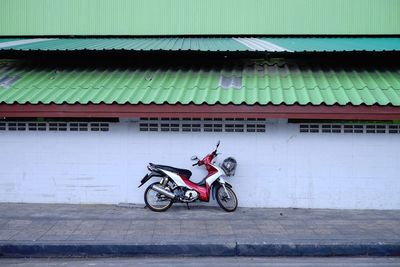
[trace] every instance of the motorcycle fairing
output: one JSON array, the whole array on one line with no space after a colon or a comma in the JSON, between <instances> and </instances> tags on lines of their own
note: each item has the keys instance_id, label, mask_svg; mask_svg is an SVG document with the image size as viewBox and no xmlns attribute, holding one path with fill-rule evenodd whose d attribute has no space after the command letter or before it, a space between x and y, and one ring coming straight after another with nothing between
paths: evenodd
<instances>
[{"instance_id":1,"label":"motorcycle fairing","mask_svg":"<svg viewBox=\"0 0 400 267\"><path fill-rule=\"evenodd\" d=\"M224 174L223 170L218 167L214 165L210 164L209 166L208 173L206 180L206 184L208 184L208 186L212 185L216 180Z\"/></svg>"},{"instance_id":2,"label":"motorcycle fairing","mask_svg":"<svg viewBox=\"0 0 400 267\"><path fill-rule=\"evenodd\" d=\"M200 200L208 202L209 201L210 189L212 185L223 173L223 171L219 168L217 166L213 165L210 164L209 168L208 169L208 174L205 179L205 183L200 182L200 184L195 183L183 177L182 178L187 188L193 189L197 191L199 194L199 198Z\"/></svg>"},{"instance_id":3,"label":"motorcycle fairing","mask_svg":"<svg viewBox=\"0 0 400 267\"><path fill-rule=\"evenodd\" d=\"M195 183L185 178L183 178L183 180L185 183L186 187L190 188L198 192L199 194L199 198L200 200L208 202L209 200L209 186L206 182L204 187Z\"/></svg>"},{"instance_id":4,"label":"motorcycle fairing","mask_svg":"<svg viewBox=\"0 0 400 267\"><path fill-rule=\"evenodd\" d=\"M178 186L188 187L182 178L177 174L170 171L165 170L161 169L158 169L161 171L171 178ZM189 188L191 189L190 186Z\"/></svg>"}]
</instances>

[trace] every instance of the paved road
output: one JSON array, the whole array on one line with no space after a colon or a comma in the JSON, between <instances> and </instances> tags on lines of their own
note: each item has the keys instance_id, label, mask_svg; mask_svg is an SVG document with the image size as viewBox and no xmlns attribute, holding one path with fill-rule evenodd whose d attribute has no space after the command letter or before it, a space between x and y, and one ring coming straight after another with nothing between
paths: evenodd
<instances>
[{"instance_id":1,"label":"paved road","mask_svg":"<svg viewBox=\"0 0 400 267\"><path fill-rule=\"evenodd\" d=\"M263 258L231 257L227 258L223 257L206 258L202 257L186 258L139 258L119 258L75 259L0 259L0 266L4 266L23 267L27 266L31 267L54 266L72 267L87 266L104 267L143 266L178 266L193 267L197 266L214 267L234 267L238 266L255 267L266 267L270 266L279 267L353 267L396 267L400 266L400 258L309 258L304 257L300 258Z\"/></svg>"}]
</instances>

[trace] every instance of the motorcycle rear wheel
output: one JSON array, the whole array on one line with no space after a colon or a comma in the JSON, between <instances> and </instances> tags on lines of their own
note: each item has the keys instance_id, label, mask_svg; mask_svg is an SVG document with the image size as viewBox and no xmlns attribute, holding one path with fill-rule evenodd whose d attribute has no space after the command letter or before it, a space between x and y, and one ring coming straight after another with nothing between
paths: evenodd
<instances>
[{"instance_id":1,"label":"motorcycle rear wheel","mask_svg":"<svg viewBox=\"0 0 400 267\"><path fill-rule=\"evenodd\" d=\"M151 184L145 191L144 196L144 200L147 207L151 210L157 212L162 212L167 210L172 206L173 202L173 200L152 189L152 186L156 184L160 184L158 182Z\"/></svg>"},{"instance_id":2,"label":"motorcycle rear wheel","mask_svg":"<svg viewBox=\"0 0 400 267\"><path fill-rule=\"evenodd\" d=\"M221 208L228 212L232 212L235 211L238 205L238 201L236 196L232 189L230 187L226 187L226 191L227 191L229 195L229 199L228 197L223 186L220 186L217 190L216 195L216 199L218 203Z\"/></svg>"}]
</instances>

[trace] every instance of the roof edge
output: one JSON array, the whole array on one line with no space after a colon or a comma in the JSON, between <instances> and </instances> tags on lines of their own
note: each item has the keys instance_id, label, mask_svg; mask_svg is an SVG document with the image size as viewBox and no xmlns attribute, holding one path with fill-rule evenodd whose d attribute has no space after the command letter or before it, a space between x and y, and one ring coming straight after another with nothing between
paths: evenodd
<instances>
[{"instance_id":1,"label":"roof edge","mask_svg":"<svg viewBox=\"0 0 400 267\"><path fill-rule=\"evenodd\" d=\"M172 38L176 37L181 38L197 38L215 38L222 37L220 38L237 37L272 37L292 38L290 37L299 38L301 37L306 38L314 38L312 37L321 38L364 38L362 37L375 38L400 37L400 33L395 34L174 34L168 35L164 34L156 35L152 34L148 35L124 35L118 34L112 35L108 34L102 35L79 35L48 34L44 35L40 34L36 35L21 35L17 34L13 35L1 35L0 33L0 38L55 38L53 37L62 38L126 38Z\"/></svg>"},{"instance_id":2,"label":"roof edge","mask_svg":"<svg viewBox=\"0 0 400 267\"><path fill-rule=\"evenodd\" d=\"M123 104L125 105L111 104L106 104L70 105L66 104L60 105L53 104L47 105L39 104L35 105L27 104L11 104L13 105L0 104L0 117L11 118L31 118L36 117L59 118L65 117L72 118L118 118L141 117L167 117L190 118L262 118L273 119L277 118L300 119L329 119L352 120L400 120L400 107L390 105L386 106L375 105L371 106L362 105L358 106L348 105L343 106L337 105L330 106L324 105L315 106L311 105L250 105L223 105L219 104L215 105L196 105L192 104L186 105L179 104L175 105L164 104L160 105L153 104L145 105L141 104L137 105Z\"/></svg>"}]
</instances>

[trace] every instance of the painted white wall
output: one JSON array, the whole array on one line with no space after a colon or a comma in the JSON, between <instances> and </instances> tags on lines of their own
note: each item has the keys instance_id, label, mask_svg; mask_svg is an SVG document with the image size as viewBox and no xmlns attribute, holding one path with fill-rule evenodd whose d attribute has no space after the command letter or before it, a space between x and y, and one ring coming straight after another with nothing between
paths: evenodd
<instances>
[{"instance_id":1,"label":"painted white wall","mask_svg":"<svg viewBox=\"0 0 400 267\"><path fill-rule=\"evenodd\" d=\"M299 133L297 124L288 124L283 120L268 121L266 133L193 133L139 132L138 122L111 123L109 132L0 132L0 202L74 203L143 203L143 192L145 188L137 188L140 180L147 173L146 164L150 162L191 169L194 173L193 180L197 181L202 179L206 172L198 167L191 167L190 157L195 154L203 156L212 150L217 140L221 140L221 160L229 156L234 156L239 163L235 178L228 179L233 185L239 199L239 205L245 207L351 208L360 209L400 209L400 134L333 134L319 133L315 134Z\"/></svg>"}]
</instances>

